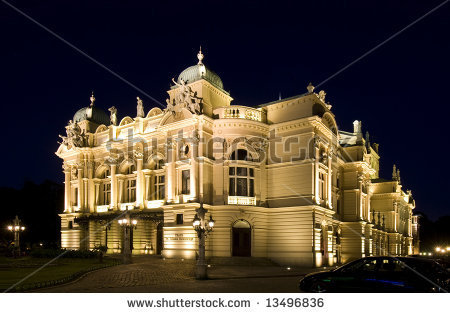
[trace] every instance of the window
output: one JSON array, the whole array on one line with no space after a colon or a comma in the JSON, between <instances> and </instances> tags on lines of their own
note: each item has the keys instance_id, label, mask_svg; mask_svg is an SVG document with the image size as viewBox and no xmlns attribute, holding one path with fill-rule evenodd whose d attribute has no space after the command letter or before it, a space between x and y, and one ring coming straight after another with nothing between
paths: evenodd
<instances>
[{"instance_id":1,"label":"window","mask_svg":"<svg viewBox=\"0 0 450 313\"><path fill-rule=\"evenodd\" d=\"M110 204L111 200L111 185L109 182L105 182L103 183L102 198L102 203L103 205L107 205Z\"/></svg>"},{"instance_id":2,"label":"window","mask_svg":"<svg viewBox=\"0 0 450 313\"><path fill-rule=\"evenodd\" d=\"M243 160L252 161L251 156L249 155L247 150L243 149L238 149L234 151L233 151L230 157L231 160Z\"/></svg>"},{"instance_id":3,"label":"window","mask_svg":"<svg viewBox=\"0 0 450 313\"><path fill-rule=\"evenodd\" d=\"M101 178L105 178L104 179L108 178L109 175L110 177L110 171L111 170L107 169L103 172L103 174Z\"/></svg>"},{"instance_id":4,"label":"window","mask_svg":"<svg viewBox=\"0 0 450 313\"><path fill-rule=\"evenodd\" d=\"M135 202L136 200L136 180L134 179L129 179L131 180L127 180L127 198L128 202Z\"/></svg>"},{"instance_id":5,"label":"window","mask_svg":"<svg viewBox=\"0 0 450 313\"><path fill-rule=\"evenodd\" d=\"M154 196L155 200L164 200L165 196L165 176L163 175L155 175L154 178L154 185L155 187L154 192Z\"/></svg>"},{"instance_id":6,"label":"window","mask_svg":"<svg viewBox=\"0 0 450 313\"><path fill-rule=\"evenodd\" d=\"M241 196L254 197L254 169L246 167L229 167L229 196Z\"/></svg>"},{"instance_id":7,"label":"window","mask_svg":"<svg viewBox=\"0 0 450 313\"><path fill-rule=\"evenodd\" d=\"M176 217L176 224L181 225L179 224L183 224L183 214L177 214Z\"/></svg>"},{"instance_id":8,"label":"window","mask_svg":"<svg viewBox=\"0 0 450 313\"><path fill-rule=\"evenodd\" d=\"M325 174L320 172L319 175L319 198L322 200L324 200L325 196Z\"/></svg>"},{"instance_id":9,"label":"window","mask_svg":"<svg viewBox=\"0 0 450 313\"><path fill-rule=\"evenodd\" d=\"M74 190L74 195L73 204L74 206L78 206L78 187L75 187Z\"/></svg>"},{"instance_id":10,"label":"window","mask_svg":"<svg viewBox=\"0 0 450 313\"><path fill-rule=\"evenodd\" d=\"M68 221L68 229L73 229L73 221Z\"/></svg>"},{"instance_id":11,"label":"window","mask_svg":"<svg viewBox=\"0 0 450 313\"><path fill-rule=\"evenodd\" d=\"M155 170L159 170L163 169L164 165L165 165L164 160L160 159L158 159L157 161L156 159Z\"/></svg>"},{"instance_id":12,"label":"window","mask_svg":"<svg viewBox=\"0 0 450 313\"><path fill-rule=\"evenodd\" d=\"M183 170L182 173L182 194L190 194L190 170Z\"/></svg>"},{"instance_id":13,"label":"window","mask_svg":"<svg viewBox=\"0 0 450 313\"><path fill-rule=\"evenodd\" d=\"M135 166L134 165L130 165L132 166L129 166L127 170L127 174L133 174L136 170Z\"/></svg>"}]
</instances>

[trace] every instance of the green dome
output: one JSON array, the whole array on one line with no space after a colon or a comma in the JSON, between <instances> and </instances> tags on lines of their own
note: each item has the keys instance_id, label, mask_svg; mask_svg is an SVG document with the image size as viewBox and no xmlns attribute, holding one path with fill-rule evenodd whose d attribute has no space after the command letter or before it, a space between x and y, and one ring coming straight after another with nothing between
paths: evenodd
<instances>
[{"instance_id":1,"label":"green dome","mask_svg":"<svg viewBox=\"0 0 450 313\"><path fill-rule=\"evenodd\" d=\"M103 110L95 106L91 106L93 107L85 107L81 109L76 112L73 118L73 121L78 123L79 122L86 120L99 124L110 125L110 119L107 113Z\"/></svg>"},{"instance_id":2,"label":"green dome","mask_svg":"<svg viewBox=\"0 0 450 313\"><path fill-rule=\"evenodd\" d=\"M181 84L181 79L186 83L191 83L201 79L205 79L206 80L218 88L223 89L223 83L220 77L216 73L209 69L203 64L198 64L185 69L178 77L177 82Z\"/></svg>"}]
</instances>

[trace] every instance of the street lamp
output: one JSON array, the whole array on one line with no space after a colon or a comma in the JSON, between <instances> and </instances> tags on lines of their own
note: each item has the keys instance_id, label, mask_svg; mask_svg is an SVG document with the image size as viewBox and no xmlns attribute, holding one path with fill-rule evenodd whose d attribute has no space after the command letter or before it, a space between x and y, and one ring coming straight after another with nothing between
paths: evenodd
<instances>
[{"instance_id":1,"label":"street lamp","mask_svg":"<svg viewBox=\"0 0 450 313\"><path fill-rule=\"evenodd\" d=\"M132 262L132 255L130 242L131 240L131 230L137 228L137 220L133 219L131 219L129 214L127 210L125 217L126 218L120 219L118 221L119 225L123 227L124 233L123 258L123 263L126 264L131 264Z\"/></svg>"},{"instance_id":2,"label":"street lamp","mask_svg":"<svg viewBox=\"0 0 450 313\"><path fill-rule=\"evenodd\" d=\"M207 266L205 258L205 241L206 237L213 229L215 222L210 214L210 218L207 222L205 219L205 215L209 211L203 207L203 202L201 202L200 207L196 210L196 214L193 221L193 225L198 237L199 241L199 254L196 266L196 279L207 279Z\"/></svg>"},{"instance_id":3,"label":"street lamp","mask_svg":"<svg viewBox=\"0 0 450 313\"><path fill-rule=\"evenodd\" d=\"M13 225L8 225L7 228L9 231L14 232L14 248L13 253L15 258L16 254L16 249L20 257L20 232L24 231L26 229L25 228L22 224L21 226L21 221L18 217L17 214L13 222Z\"/></svg>"}]
</instances>

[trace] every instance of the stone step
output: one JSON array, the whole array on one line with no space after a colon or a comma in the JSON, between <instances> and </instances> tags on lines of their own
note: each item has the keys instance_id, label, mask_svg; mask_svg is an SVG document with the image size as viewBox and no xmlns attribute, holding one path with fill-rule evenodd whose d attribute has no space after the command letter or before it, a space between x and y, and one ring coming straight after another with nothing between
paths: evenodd
<instances>
[{"instance_id":1,"label":"stone step","mask_svg":"<svg viewBox=\"0 0 450 313\"><path fill-rule=\"evenodd\" d=\"M257 257L212 257L207 259L208 264L214 265L241 266L277 266L279 265L267 258Z\"/></svg>"}]
</instances>

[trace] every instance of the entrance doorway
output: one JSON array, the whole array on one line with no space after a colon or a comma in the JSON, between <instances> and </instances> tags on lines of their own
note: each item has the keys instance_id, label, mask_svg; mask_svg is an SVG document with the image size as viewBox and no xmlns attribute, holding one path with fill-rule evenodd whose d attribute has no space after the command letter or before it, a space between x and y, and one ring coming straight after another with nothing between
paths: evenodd
<instances>
[{"instance_id":1,"label":"entrance doorway","mask_svg":"<svg viewBox=\"0 0 450 313\"><path fill-rule=\"evenodd\" d=\"M162 222L158 224L157 229L157 237L156 250L156 254L160 256L163 249L163 224Z\"/></svg>"},{"instance_id":2,"label":"entrance doorway","mask_svg":"<svg viewBox=\"0 0 450 313\"><path fill-rule=\"evenodd\" d=\"M232 256L251 257L251 228L249 223L243 220L238 220L240 221L235 222L232 228Z\"/></svg>"}]
</instances>

